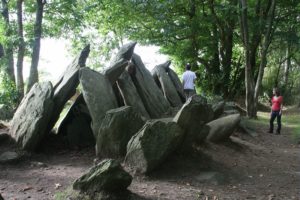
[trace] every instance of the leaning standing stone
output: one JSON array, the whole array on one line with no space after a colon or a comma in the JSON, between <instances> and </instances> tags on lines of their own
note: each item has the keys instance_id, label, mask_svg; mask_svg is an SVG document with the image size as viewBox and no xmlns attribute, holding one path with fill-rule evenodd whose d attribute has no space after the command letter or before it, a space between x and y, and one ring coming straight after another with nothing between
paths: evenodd
<instances>
[{"instance_id":1,"label":"leaning standing stone","mask_svg":"<svg viewBox=\"0 0 300 200\"><path fill-rule=\"evenodd\" d=\"M95 166L91 168L88 172L75 181L73 185L73 189L78 190L84 193L92 195L97 192L119 192L126 189L132 182L132 178L130 174L123 170L119 162L111 159L106 159L108 160L104 160Z\"/></svg>"},{"instance_id":2,"label":"leaning standing stone","mask_svg":"<svg viewBox=\"0 0 300 200\"><path fill-rule=\"evenodd\" d=\"M124 104L127 106L131 106L144 117L148 119L150 118L149 114L148 114L142 101L141 98L138 93L134 84L131 79L129 72L125 71L124 71L117 81L117 84L120 92L124 101Z\"/></svg>"},{"instance_id":3,"label":"leaning standing stone","mask_svg":"<svg viewBox=\"0 0 300 200\"><path fill-rule=\"evenodd\" d=\"M79 73L80 81L82 87L82 91L84 99L90 112L92 120L92 129L95 135L97 135L99 129L106 112L111 109L117 108L118 106L116 98L111 85L107 78L103 75L99 73L88 68L82 68Z\"/></svg>"},{"instance_id":4,"label":"leaning standing stone","mask_svg":"<svg viewBox=\"0 0 300 200\"><path fill-rule=\"evenodd\" d=\"M112 60L109 66L105 69L104 69L103 73L108 79L111 83L112 84L114 84L118 78L124 71L126 67L127 65L128 67L128 61L130 61L133 54L134 48L135 48L136 42L131 42L127 44L126 44L120 48L120 49L117 54Z\"/></svg>"},{"instance_id":5,"label":"leaning standing stone","mask_svg":"<svg viewBox=\"0 0 300 200\"><path fill-rule=\"evenodd\" d=\"M185 102L186 98L184 93L183 86L177 74L170 68L168 70L168 74L176 89L178 94L179 95L182 102Z\"/></svg>"},{"instance_id":6,"label":"leaning standing stone","mask_svg":"<svg viewBox=\"0 0 300 200\"><path fill-rule=\"evenodd\" d=\"M133 62L136 68L136 72L133 76L132 74L132 79L142 100L145 107L151 118L158 118L160 117L169 110L170 106L169 102L164 98L163 94L159 88L156 84L151 74L146 68L143 63L139 55L134 54L132 58Z\"/></svg>"},{"instance_id":7,"label":"leaning standing stone","mask_svg":"<svg viewBox=\"0 0 300 200\"><path fill-rule=\"evenodd\" d=\"M53 88L51 82L47 82L43 83L36 83L31 89L28 94L24 97L17 110L13 118L11 123L11 127L9 133L14 139L23 149L30 150L34 150L39 144L39 143L43 138L46 132L48 124L50 120L51 115L48 113L52 113L53 107Z\"/></svg>"},{"instance_id":8,"label":"leaning standing stone","mask_svg":"<svg viewBox=\"0 0 300 200\"><path fill-rule=\"evenodd\" d=\"M78 74L81 67L85 67L85 63L90 51L90 47L88 44L72 62L67 68L61 77L56 85L54 85L54 95L53 97L54 105L50 122L48 126L48 131L51 131L58 119L67 101L75 94L77 86L78 86L79 82Z\"/></svg>"},{"instance_id":9,"label":"leaning standing stone","mask_svg":"<svg viewBox=\"0 0 300 200\"><path fill-rule=\"evenodd\" d=\"M165 97L173 107L180 107L182 104L182 102L173 83L168 75L166 71L168 68L170 64L170 61L167 62L162 64L155 67L152 71L152 75L153 77L158 79L160 83L163 93Z\"/></svg>"},{"instance_id":10,"label":"leaning standing stone","mask_svg":"<svg viewBox=\"0 0 300 200\"><path fill-rule=\"evenodd\" d=\"M126 163L133 167L138 171L142 173L146 173L150 172L158 167L178 146L182 142L183 134L183 130L175 123L170 120L172 119L161 119L159 120L148 121L140 131L135 135L131 139L128 143L127 148L127 152L125 160Z\"/></svg>"}]
</instances>

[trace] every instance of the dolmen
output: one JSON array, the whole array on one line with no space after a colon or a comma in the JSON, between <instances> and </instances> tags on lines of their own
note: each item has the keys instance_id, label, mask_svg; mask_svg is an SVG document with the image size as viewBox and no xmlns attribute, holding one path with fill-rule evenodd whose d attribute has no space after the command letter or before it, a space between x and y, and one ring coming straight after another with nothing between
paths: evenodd
<instances>
[{"instance_id":1,"label":"dolmen","mask_svg":"<svg viewBox=\"0 0 300 200\"><path fill-rule=\"evenodd\" d=\"M85 65L90 49L88 44L74 59L55 85L50 82L36 83L22 100L11 122L10 135L23 150L34 151L41 145L41 141L49 134L54 134L53 128L67 103L72 96L73 102L58 125L56 134L63 136L71 146L95 146L95 152L98 157L107 160L90 171L91 174L99 172L101 177L102 169L109 166L121 169L114 159L122 161L139 173L148 174L157 169L167 158L175 152L183 152L192 150L195 145L200 145L205 142L219 142L226 141L234 132L240 121L240 115L226 111L233 110L231 104L226 104L223 100L210 104L204 96L195 95L185 101L183 90L179 77L170 67L170 61L155 66L151 72L146 68L140 56L133 52L137 42L130 42L120 48L119 52L113 57L107 67L100 71L92 69ZM105 186L92 186L84 180L91 175L87 175L74 184L74 189L90 191L106 191ZM124 190L130 183L128 176L126 182L119 182Z\"/></svg>"}]
</instances>

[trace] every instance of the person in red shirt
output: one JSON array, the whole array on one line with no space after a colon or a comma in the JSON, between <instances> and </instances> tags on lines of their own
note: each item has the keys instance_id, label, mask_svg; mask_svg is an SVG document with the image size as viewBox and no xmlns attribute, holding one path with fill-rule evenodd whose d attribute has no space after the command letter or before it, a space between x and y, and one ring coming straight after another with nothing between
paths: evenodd
<instances>
[{"instance_id":1,"label":"person in red shirt","mask_svg":"<svg viewBox=\"0 0 300 200\"><path fill-rule=\"evenodd\" d=\"M274 121L276 117L277 119L277 125L278 125L277 129L276 134L280 134L281 128L281 119L283 103L283 98L284 97L280 96L280 92L279 92L278 88L274 88L273 91L273 97L271 99L271 109L270 122L270 126L269 133L273 133L274 125Z\"/></svg>"}]
</instances>

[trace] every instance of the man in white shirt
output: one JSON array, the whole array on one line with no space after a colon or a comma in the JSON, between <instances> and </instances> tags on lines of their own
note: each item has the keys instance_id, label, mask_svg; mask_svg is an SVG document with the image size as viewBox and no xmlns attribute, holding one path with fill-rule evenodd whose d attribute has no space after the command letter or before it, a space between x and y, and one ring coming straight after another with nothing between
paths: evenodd
<instances>
[{"instance_id":1,"label":"man in white shirt","mask_svg":"<svg viewBox=\"0 0 300 200\"><path fill-rule=\"evenodd\" d=\"M186 71L183 73L182 78L183 83L184 91L186 98L186 100L193 95L196 94L195 89L195 84L196 74L192 71L191 70L191 65L188 63L186 66Z\"/></svg>"}]
</instances>

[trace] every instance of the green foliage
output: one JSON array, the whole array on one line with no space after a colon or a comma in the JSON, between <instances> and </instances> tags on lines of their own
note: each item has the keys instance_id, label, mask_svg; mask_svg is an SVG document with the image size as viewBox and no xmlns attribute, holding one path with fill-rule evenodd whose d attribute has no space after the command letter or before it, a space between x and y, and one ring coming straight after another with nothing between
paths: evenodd
<instances>
[{"instance_id":1,"label":"green foliage","mask_svg":"<svg viewBox=\"0 0 300 200\"><path fill-rule=\"evenodd\" d=\"M4 104L10 106L10 107L14 107L17 105L18 101L18 92L14 83L11 81L10 80L6 74L0 70L0 104Z\"/></svg>"}]
</instances>

